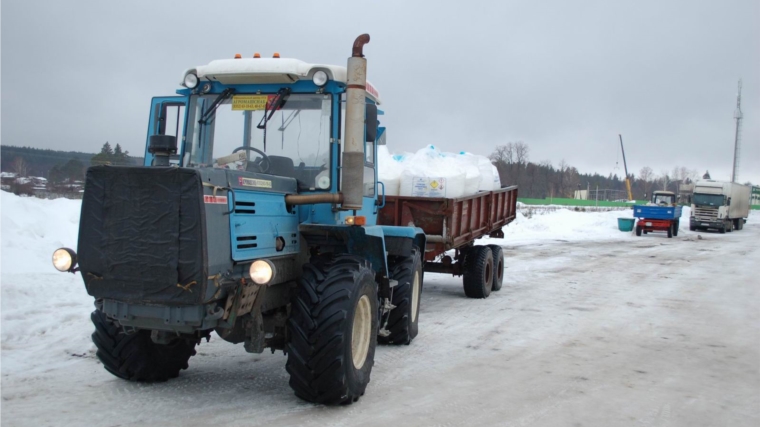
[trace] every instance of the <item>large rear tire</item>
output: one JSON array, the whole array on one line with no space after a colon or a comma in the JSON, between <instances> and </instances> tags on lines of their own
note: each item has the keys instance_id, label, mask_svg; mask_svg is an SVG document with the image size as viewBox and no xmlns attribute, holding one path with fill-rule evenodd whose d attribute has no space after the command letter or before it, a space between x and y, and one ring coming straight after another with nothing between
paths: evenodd
<instances>
[{"instance_id":1,"label":"large rear tire","mask_svg":"<svg viewBox=\"0 0 760 427\"><path fill-rule=\"evenodd\" d=\"M494 267L492 291L498 291L502 288L504 275L504 263L503 250L501 246L497 245L486 245L491 249L492 253Z\"/></svg>"},{"instance_id":2,"label":"large rear tire","mask_svg":"<svg viewBox=\"0 0 760 427\"><path fill-rule=\"evenodd\" d=\"M95 331L92 335L93 342L97 348L96 356L103 364L106 370L117 377L132 381L159 382L177 377L180 371L188 368L188 362L190 357L196 354L195 350L196 340L179 338L167 345L154 343L151 338L151 332L147 330L139 330L128 334L117 322L110 320L101 310L96 310L90 315L95 327Z\"/></svg>"},{"instance_id":3,"label":"large rear tire","mask_svg":"<svg viewBox=\"0 0 760 427\"><path fill-rule=\"evenodd\" d=\"M418 324L420 299L423 283L422 265L419 248L414 246L411 255L406 257L396 256L389 257L389 268L391 279L398 281L397 285L393 288L391 302L395 307L388 315L386 328L391 334L385 337L378 336L378 342L385 344L409 344L418 335Z\"/></svg>"},{"instance_id":4,"label":"large rear tire","mask_svg":"<svg viewBox=\"0 0 760 427\"><path fill-rule=\"evenodd\" d=\"M635 229L635 232L636 236L641 236L642 234L642 227L638 225L637 225Z\"/></svg>"},{"instance_id":5,"label":"large rear tire","mask_svg":"<svg viewBox=\"0 0 760 427\"><path fill-rule=\"evenodd\" d=\"M298 397L313 403L332 404L352 403L362 397L369 382L377 339L378 319L377 285L374 280L374 274L368 262L359 256L339 255L331 259L321 259L303 266L303 277L298 282L298 288L291 302L291 314L288 324L290 338L286 368L290 376L290 386Z\"/></svg>"},{"instance_id":6,"label":"large rear tire","mask_svg":"<svg viewBox=\"0 0 760 427\"><path fill-rule=\"evenodd\" d=\"M463 281L465 295L470 298L486 298L490 295L493 285L493 255L491 250L486 246L472 246L465 255Z\"/></svg>"}]
</instances>

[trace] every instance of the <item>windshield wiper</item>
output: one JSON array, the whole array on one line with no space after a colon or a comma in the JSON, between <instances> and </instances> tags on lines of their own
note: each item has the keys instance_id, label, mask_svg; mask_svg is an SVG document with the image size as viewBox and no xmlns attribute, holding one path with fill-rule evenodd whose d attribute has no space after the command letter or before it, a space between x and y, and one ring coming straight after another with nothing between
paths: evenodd
<instances>
[{"instance_id":1,"label":"windshield wiper","mask_svg":"<svg viewBox=\"0 0 760 427\"><path fill-rule=\"evenodd\" d=\"M273 100L272 104L271 113L269 109L269 103L265 103L265 109L264 114L261 120L257 126L258 129L263 129L263 147L266 152L266 129L267 123L271 118L276 111L284 106L291 92L290 88L283 88L278 91L277 97Z\"/></svg>"},{"instance_id":2,"label":"windshield wiper","mask_svg":"<svg viewBox=\"0 0 760 427\"><path fill-rule=\"evenodd\" d=\"M205 125L210 117L221 104L223 102L231 96L234 91L234 88L227 88L217 97L201 116L199 123Z\"/></svg>"}]
</instances>

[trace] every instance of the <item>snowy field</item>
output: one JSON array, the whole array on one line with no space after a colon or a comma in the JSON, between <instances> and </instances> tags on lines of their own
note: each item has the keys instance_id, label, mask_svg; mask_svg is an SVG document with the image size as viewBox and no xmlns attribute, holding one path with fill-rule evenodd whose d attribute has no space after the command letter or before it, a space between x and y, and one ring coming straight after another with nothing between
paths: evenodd
<instances>
[{"instance_id":1,"label":"snowy field","mask_svg":"<svg viewBox=\"0 0 760 427\"><path fill-rule=\"evenodd\" d=\"M760 294L757 276L760 259L760 215L754 212L744 230L726 234L688 231L688 220L682 221L679 236L668 240L663 233L637 237L617 230L616 217L631 215L630 211L587 213L562 209L529 218L521 217L505 229L505 238L480 241L504 246L507 266L504 288L484 300L465 299L459 278L427 273L421 303L420 334L410 346L378 348L368 392L358 403L343 407L320 407L299 401L289 388L283 353L255 355L215 337L201 344L188 369L175 380L159 384L131 384L107 374L94 356L89 315L93 306L79 276L55 272L49 259L54 248L76 245L79 201L21 198L2 192L2 272L1 421L3 426L201 426L252 425L347 426L355 425L410 426L424 425L585 426L760 426Z\"/></svg>"}]
</instances>

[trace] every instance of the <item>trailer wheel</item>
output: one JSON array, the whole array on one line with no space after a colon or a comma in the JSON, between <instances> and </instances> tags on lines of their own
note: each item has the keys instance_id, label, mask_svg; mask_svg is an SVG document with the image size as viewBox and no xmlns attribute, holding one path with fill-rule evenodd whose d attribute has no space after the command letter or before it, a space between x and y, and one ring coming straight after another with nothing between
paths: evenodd
<instances>
[{"instance_id":1,"label":"trailer wheel","mask_svg":"<svg viewBox=\"0 0 760 427\"><path fill-rule=\"evenodd\" d=\"M491 250L486 246L473 246L467 253L464 260L464 266L463 283L466 296L470 298L486 298L490 295L493 284L493 255Z\"/></svg>"},{"instance_id":2,"label":"trailer wheel","mask_svg":"<svg viewBox=\"0 0 760 427\"><path fill-rule=\"evenodd\" d=\"M680 226L679 221L675 221L672 226L673 228L673 236L678 236L679 226Z\"/></svg>"},{"instance_id":3,"label":"trailer wheel","mask_svg":"<svg viewBox=\"0 0 760 427\"><path fill-rule=\"evenodd\" d=\"M315 403L328 404L352 403L362 397L369 382L377 340L378 320L377 285L374 280L374 274L368 262L362 258L350 255L339 255L331 259L320 259L304 265L303 273L291 302L291 315L288 321L290 341L287 346L287 357L286 369L290 376L289 384L299 398Z\"/></svg>"},{"instance_id":4,"label":"trailer wheel","mask_svg":"<svg viewBox=\"0 0 760 427\"><path fill-rule=\"evenodd\" d=\"M667 232L667 236L668 238L672 238L673 236L673 224L672 224L668 227Z\"/></svg>"},{"instance_id":5,"label":"trailer wheel","mask_svg":"<svg viewBox=\"0 0 760 427\"><path fill-rule=\"evenodd\" d=\"M420 299L423 284L422 265L419 248L414 245L411 255L406 257L396 256L391 256L389 268L392 279L399 282L392 290L392 298L391 303L396 307L388 313L387 328L391 335L386 337L378 336L378 342L385 344L409 344L418 335L418 322Z\"/></svg>"},{"instance_id":6,"label":"trailer wheel","mask_svg":"<svg viewBox=\"0 0 760 427\"><path fill-rule=\"evenodd\" d=\"M642 227L638 225L637 225L635 230L636 236L641 236L642 234Z\"/></svg>"},{"instance_id":7,"label":"trailer wheel","mask_svg":"<svg viewBox=\"0 0 760 427\"><path fill-rule=\"evenodd\" d=\"M126 333L123 327L116 322L111 320L100 310L96 310L91 315L91 319L95 327L95 331L92 335L92 340L97 349L96 355L108 372L120 378L132 381L161 382L178 376L180 371L187 368L190 357L196 354L195 349L196 342L191 339L179 338L172 343L165 345L154 343L151 338L151 332L147 330L141 330L131 333Z\"/></svg>"},{"instance_id":8,"label":"trailer wheel","mask_svg":"<svg viewBox=\"0 0 760 427\"><path fill-rule=\"evenodd\" d=\"M503 250L501 246L497 245L487 245L491 250L492 252L494 267L492 291L498 291L502 288L504 275L504 263Z\"/></svg>"}]
</instances>

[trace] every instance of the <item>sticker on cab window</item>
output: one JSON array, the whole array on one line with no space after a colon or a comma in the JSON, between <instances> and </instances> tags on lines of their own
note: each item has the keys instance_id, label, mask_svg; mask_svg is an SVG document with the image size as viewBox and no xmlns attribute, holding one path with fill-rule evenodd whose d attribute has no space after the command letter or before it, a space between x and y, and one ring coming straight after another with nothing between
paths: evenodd
<instances>
[{"instance_id":1,"label":"sticker on cab window","mask_svg":"<svg viewBox=\"0 0 760 427\"><path fill-rule=\"evenodd\" d=\"M232 111L258 111L268 109L272 107L271 104L278 95L234 95L232 98Z\"/></svg>"}]
</instances>

